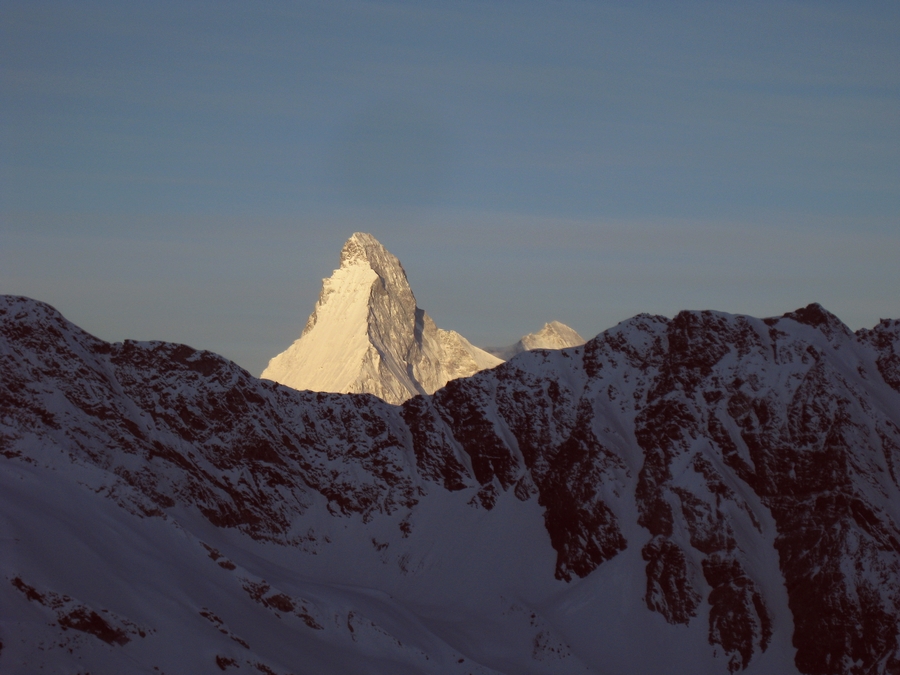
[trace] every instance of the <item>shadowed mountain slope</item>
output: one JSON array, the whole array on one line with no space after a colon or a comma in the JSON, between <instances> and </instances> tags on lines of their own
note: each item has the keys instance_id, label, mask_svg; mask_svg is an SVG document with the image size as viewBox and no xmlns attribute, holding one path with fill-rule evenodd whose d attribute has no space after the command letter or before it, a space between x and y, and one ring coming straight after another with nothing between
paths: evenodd
<instances>
[{"instance_id":1,"label":"shadowed mountain slope","mask_svg":"<svg viewBox=\"0 0 900 675\"><path fill-rule=\"evenodd\" d=\"M394 406L368 395L314 394L259 380L223 358L179 344L97 341L42 303L7 295L0 300L0 537L4 542L0 589L0 670L193 672L454 673L894 673L900 669L900 321L888 320L855 334L818 305L766 320L714 312L682 312L672 319L642 314L573 349L524 353L507 363Z\"/></svg>"}]
</instances>

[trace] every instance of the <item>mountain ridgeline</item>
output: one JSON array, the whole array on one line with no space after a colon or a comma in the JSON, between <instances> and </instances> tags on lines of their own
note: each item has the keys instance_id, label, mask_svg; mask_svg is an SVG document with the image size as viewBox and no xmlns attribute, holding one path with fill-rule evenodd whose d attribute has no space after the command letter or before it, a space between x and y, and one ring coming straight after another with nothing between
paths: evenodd
<instances>
[{"instance_id":1,"label":"mountain ridgeline","mask_svg":"<svg viewBox=\"0 0 900 675\"><path fill-rule=\"evenodd\" d=\"M0 671L180 672L347 673L755 673L862 674L900 673L900 321L890 319L855 334L818 304L768 320L709 311L635 317L575 348L520 353L512 360L393 406L371 395L313 393L258 379L215 354L163 342L104 343L79 329L46 304L9 295L0 299L0 501L2 512ZM324 293L304 337L312 336L331 301ZM423 365L434 354L410 343Z\"/></svg>"}]
</instances>

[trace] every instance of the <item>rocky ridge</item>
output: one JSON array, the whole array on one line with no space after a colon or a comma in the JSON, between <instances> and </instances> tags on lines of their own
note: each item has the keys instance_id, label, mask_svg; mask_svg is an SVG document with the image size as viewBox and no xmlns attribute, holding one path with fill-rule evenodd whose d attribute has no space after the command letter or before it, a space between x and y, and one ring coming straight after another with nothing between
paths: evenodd
<instances>
[{"instance_id":1,"label":"rocky ridge","mask_svg":"<svg viewBox=\"0 0 900 675\"><path fill-rule=\"evenodd\" d=\"M769 320L714 312L682 312L672 319L642 314L573 349L532 352L394 407L372 396L308 393L258 379L217 355L167 343L104 343L78 329L45 304L6 296L0 303L0 475L4 541L0 666L81 662L99 672L114 672L113 664L192 663L192 672L217 672L233 666L280 673L299 667L325 672L664 672L895 673L900 664L900 320L888 320L855 334L817 304ZM133 548L166 553L158 568L136 585L119 558ZM91 552L108 544L95 531L98 523L116 523L110 567ZM57 554L31 552L65 544L68 569L50 564ZM102 586L89 584L88 563L106 570ZM59 537L42 537L57 521L70 523Z\"/></svg>"}]
</instances>

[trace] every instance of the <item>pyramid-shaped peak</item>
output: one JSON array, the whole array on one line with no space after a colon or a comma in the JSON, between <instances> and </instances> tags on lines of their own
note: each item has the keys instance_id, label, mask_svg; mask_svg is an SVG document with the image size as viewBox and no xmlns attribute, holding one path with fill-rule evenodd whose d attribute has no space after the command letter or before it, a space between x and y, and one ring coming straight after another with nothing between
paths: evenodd
<instances>
[{"instance_id":1,"label":"pyramid-shaped peak","mask_svg":"<svg viewBox=\"0 0 900 675\"><path fill-rule=\"evenodd\" d=\"M348 239L342 248L340 268L324 281L319 299L300 337L286 350L272 359L261 377L296 388L317 391L373 394L398 405L416 394L432 393L453 378L469 376L482 369L498 365L501 361L472 345L457 333L439 329L425 312L418 308L404 270L398 259L369 233L356 232Z\"/></svg>"},{"instance_id":2,"label":"pyramid-shaped peak","mask_svg":"<svg viewBox=\"0 0 900 675\"><path fill-rule=\"evenodd\" d=\"M415 299L410 288L406 273L398 258L389 252L373 235L361 232L356 232L345 243L341 252L340 269L348 272L354 269L369 269L375 272L381 279L385 288L392 294L405 303L415 307Z\"/></svg>"},{"instance_id":3,"label":"pyramid-shaped peak","mask_svg":"<svg viewBox=\"0 0 900 675\"><path fill-rule=\"evenodd\" d=\"M344 244L341 253L341 267L347 267L360 264L369 266L378 271L376 266L380 266L386 264L400 266L399 260L389 252L373 235L361 232L356 232Z\"/></svg>"}]
</instances>

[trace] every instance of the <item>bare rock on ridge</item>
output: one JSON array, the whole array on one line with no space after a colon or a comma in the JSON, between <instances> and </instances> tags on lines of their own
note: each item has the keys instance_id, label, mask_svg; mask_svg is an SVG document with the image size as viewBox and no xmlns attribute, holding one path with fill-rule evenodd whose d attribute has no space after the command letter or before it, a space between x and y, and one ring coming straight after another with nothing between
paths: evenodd
<instances>
[{"instance_id":1,"label":"bare rock on ridge","mask_svg":"<svg viewBox=\"0 0 900 675\"><path fill-rule=\"evenodd\" d=\"M301 336L288 349L272 359L260 376L297 389L341 393L371 393L392 404L399 404L415 395L432 393L452 379L469 376L483 369L499 365L502 360L474 346L456 332L439 329L428 315L418 307L402 264L370 234L356 232L345 243L341 253L340 266L323 284L319 299Z\"/></svg>"}]
</instances>

